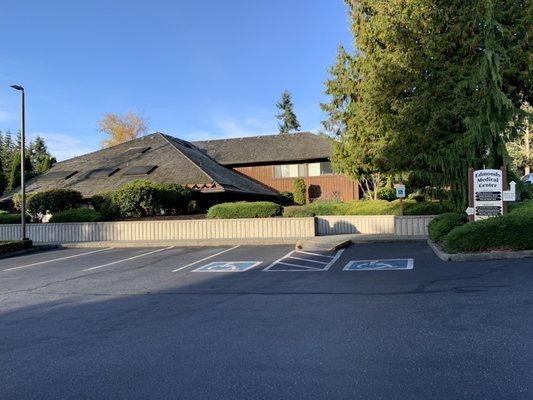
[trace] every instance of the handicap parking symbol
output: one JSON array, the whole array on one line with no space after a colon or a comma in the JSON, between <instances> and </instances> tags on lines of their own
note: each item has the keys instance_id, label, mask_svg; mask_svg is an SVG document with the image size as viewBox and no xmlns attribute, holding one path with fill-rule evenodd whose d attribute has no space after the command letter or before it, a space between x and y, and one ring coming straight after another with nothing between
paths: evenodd
<instances>
[{"instance_id":1,"label":"handicap parking symbol","mask_svg":"<svg viewBox=\"0 0 533 400\"><path fill-rule=\"evenodd\" d=\"M414 265L414 260L410 258L408 259L388 259L366 260L353 260L347 263L343 270L346 271L378 270L408 270L413 269Z\"/></svg>"},{"instance_id":2,"label":"handicap parking symbol","mask_svg":"<svg viewBox=\"0 0 533 400\"><path fill-rule=\"evenodd\" d=\"M261 261L223 261L219 262L212 262L208 264L202 266L194 270L193 272L243 272L248 270L262 263Z\"/></svg>"}]
</instances>

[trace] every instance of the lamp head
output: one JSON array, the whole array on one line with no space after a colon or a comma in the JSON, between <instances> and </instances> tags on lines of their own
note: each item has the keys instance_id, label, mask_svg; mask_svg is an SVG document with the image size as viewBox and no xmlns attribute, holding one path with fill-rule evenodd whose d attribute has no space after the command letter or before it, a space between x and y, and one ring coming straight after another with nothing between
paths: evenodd
<instances>
[{"instance_id":1,"label":"lamp head","mask_svg":"<svg viewBox=\"0 0 533 400\"><path fill-rule=\"evenodd\" d=\"M11 85L12 88L19 91L24 91L24 88L22 86L18 85Z\"/></svg>"}]
</instances>

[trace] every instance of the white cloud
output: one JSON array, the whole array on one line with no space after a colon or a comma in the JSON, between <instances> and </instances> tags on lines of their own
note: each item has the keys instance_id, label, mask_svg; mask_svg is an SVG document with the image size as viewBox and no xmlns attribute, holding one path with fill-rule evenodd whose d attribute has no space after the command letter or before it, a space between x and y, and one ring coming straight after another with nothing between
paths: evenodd
<instances>
[{"instance_id":1,"label":"white cloud","mask_svg":"<svg viewBox=\"0 0 533 400\"><path fill-rule=\"evenodd\" d=\"M241 121L232 118L224 117L215 120L215 126L221 131L218 137L239 137L254 136L264 134L271 134L276 132L275 122L273 121L249 117Z\"/></svg>"},{"instance_id":2,"label":"white cloud","mask_svg":"<svg viewBox=\"0 0 533 400\"><path fill-rule=\"evenodd\" d=\"M78 156L97 150L95 147L90 145L86 140L63 134L49 133L36 132L28 135L28 142L35 139L37 135L41 136L44 139L50 153L57 158L58 161L66 160L73 157Z\"/></svg>"}]
</instances>

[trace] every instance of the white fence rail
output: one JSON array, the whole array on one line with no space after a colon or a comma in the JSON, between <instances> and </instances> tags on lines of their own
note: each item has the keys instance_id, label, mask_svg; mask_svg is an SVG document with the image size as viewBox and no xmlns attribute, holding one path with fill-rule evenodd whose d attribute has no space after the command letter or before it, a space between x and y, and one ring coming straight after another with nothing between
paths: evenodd
<instances>
[{"instance_id":1,"label":"white fence rail","mask_svg":"<svg viewBox=\"0 0 533 400\"><path fill-rule=\"evenodd\" d=\"M315 236L314 218L258 218L255 219L199 220L171 221L138 221L116 222L40 224L27 224L27 236L36 243L92 242L99 241L139 241L162 240L191 240L214 239L242 239L255 238L259 239L278 238L300 238L311 237ZM0 240L13 240L20 238L20 225L0 225Z\"/></svg>"},{"instance_id":2,"label":"white fence rail","mask_svg":"<svg viewBox=\"0 0 533 400\"><path fill-rule=\"evenodd\" d=\"M427 235L427 225L435 216L403 216L403 217L388 215L380 216L324 216L316 217L317 223L317 235L324 235L349 234L384 234L406 236L418 236Z\"/></svg>"},{"instance_id":3,"label":"white fence rail","mask_svg":"<svg viewBox=\"0 0 533 400\"><path fill-rule=\"evenodd\" d=\"M434 216L412 216L406 217L384 216L324 216L313 218L275 218L208 220L130 221L116 222L42 224L27 224L27 236L36 243L98 242L103 241L133 241L235 239L306 238L318 235L353 234L383 234L404 236L427 235L427 225ZM0 225L0 240L15 240L20 238L20 225Z\"/></svg>"}]
</instances>

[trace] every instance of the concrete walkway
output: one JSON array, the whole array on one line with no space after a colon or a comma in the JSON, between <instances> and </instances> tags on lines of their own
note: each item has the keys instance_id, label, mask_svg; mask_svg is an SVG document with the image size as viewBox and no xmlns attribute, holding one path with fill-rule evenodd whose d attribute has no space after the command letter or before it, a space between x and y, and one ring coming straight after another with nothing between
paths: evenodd
<instances>
[{"instance_id":1,"label":"concrete walkway","mask_svg":"<svg viewBox=\"0 0 533 400\"><path fill-rule=\"evenodd\" d=\"M304 240L299 243L303 249L307 250L324 251L333 251L347 246L353 243L387 242L396 242L401 241L405 242L418 241L426 241L428 236L415 236L376 234L342 234L340 235L318 236Z\"/></svg>"}]
</instances>

